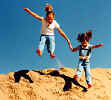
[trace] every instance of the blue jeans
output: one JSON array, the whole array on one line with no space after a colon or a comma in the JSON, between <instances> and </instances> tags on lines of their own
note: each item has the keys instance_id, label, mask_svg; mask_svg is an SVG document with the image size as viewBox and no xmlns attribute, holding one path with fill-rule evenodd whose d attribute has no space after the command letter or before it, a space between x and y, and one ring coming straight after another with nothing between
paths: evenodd
<instances>
[{"instance_id":1,"label":"blue jeans","mask_svg":"<svg viewBox=\"0 0 111 100\"><path fill-rule=\"evenodd\" d=\"M80 59L77 70L76 75L78 75L79 80L80 78L83 70L84 68L86 80L87 84L91 84L91 76L90 67L90 63L87 61L83 62L85 61L81 60Z\"/></svg>"},{"instance_id":2,"label":"blue jeans","mask_svg":"<svg viewBox=\"0 0 111 100\"><path fill-rule=\"evenodd\" d=\"M42 53L46 44L47 46L48 53L54 53L55 47L55 39L54 35L41 35L40 40L40 42L38 48L39 48Z\"/></svg>"}]
</instances>

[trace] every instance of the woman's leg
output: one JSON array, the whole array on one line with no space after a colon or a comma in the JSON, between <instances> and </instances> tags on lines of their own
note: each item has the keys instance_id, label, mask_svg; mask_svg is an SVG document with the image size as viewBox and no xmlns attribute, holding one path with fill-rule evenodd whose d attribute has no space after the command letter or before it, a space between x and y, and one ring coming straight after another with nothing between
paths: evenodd
<instances>
[{"instance_id":1,"label":"woman's leg","mask_svg":"<svg viewBox=\"0 0 111 100\"><path fill-rule=\"evenodd\" d=\"M45 36L41 36L40 38L40 42L38 48L36 52L37 52L39 56L43 56L42 55L44 48L46 40L46 37Z\"/></svg>"},{"instance_id":2,"label":"woman's leg","mask_svg":"<svg viewBox=\"0 0 111 100\"><path fill-rule=\"evenodd\" d=\"M49 45L51 46L48 46L50 51L50 57L53 58L55 57L54 53L55 47L55 37L53 36L49 36L49 42L50 40Z\"/></svg>"}]
</instances>

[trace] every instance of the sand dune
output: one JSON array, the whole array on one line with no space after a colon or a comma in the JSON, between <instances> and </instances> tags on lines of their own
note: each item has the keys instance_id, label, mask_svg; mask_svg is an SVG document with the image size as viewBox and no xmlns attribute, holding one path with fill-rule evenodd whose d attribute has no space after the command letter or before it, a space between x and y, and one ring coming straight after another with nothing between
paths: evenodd
<instances>
[{"instance_id":1,"label":"sand dune","mask_svg":"<svg viewBox=\"0 0 111 100\"><path fill-rule=\"evenodd\" d=\"M29 71L31 70L23 70L16 72L11 72L7 74L1 74L0 77L0 100L111 100L111 69L96 68L92 69L91 68L92 76L92 85L94 86L89 89L87 89L87 85L85 81L84 73L79 81L74 81L73 78L74 73L76 70L77 69L66 68L62 68L58 70L52 68L50 69L42 70L36 71L38 70Z\"/></svg>"}]
</instances>

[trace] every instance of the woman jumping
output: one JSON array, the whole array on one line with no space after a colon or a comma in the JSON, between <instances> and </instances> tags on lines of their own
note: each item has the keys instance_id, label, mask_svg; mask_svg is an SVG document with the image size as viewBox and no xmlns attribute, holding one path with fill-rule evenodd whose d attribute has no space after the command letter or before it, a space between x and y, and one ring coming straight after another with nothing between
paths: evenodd
<instances>
[{"instance_id":1,"label":"woman jumping","mask_svg":"<svg viewBox=\"0 0 111 100\"><path fill-rule=\"evenodd\" d=\"M45 18L40 16L37 14L33 12L29 9L27 8L25 8L23 9L35 18L39 20L39 22L40 20L42 24L41 31L40 42L38 47L36 51L39 56L42 56L45 44L46 46L47 44L47 48L48 52L49 53L51 58L54 58L55 57L54 52L55 48L55 44L54 29L56 28L60 34L61 36L65 38L69 46L70 49L71 47L70 40L68 38L62 30L56 20L54 19L55 15L53 11L53 9L51 5L50 4L46 4L45 9L46 13L46 17Z\"/></svg>"}]
</instances>

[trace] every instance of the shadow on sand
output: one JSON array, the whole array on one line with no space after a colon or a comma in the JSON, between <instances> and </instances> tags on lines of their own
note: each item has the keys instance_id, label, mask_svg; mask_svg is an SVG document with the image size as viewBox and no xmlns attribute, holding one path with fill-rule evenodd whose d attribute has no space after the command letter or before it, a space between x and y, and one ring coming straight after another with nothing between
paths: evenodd
<instances>
[{"instance_id":1,"label":"shadow on sand","mask_svg":"<svg viewBox=\"0 0 111 100\"><path fill-rule=\"evenodd\" d=\"M22 76L23 77L28 80L29 80L30 83L34 83L33 82L30 77L30 76L26 74L30 71L28 70L21 70L19 71L14 73L15 84L16 82L17 84L20 80Z\"/></svg>"},{"instance_id":2,"label":"shadow on sand","mask_svg":"<svg viewBox=\"0 0 111 100\"><path fill-rule=\"evenodd\" d=\"M80 87L81 87L83 92L87 92L87 88L83 86L77 81L72 78L69 77L63 74L60 74L58 70L55 70L47 74L44 73L40 71L32 70L35 72L39 73L41 75L49 75L57 77L60 77L64 79L65 83L63 90L63 91L67 91L72 88L72 83ZM16 82L17 84L20 80L22 76L23 77L28 80L29 80L30 83L33 83L33 81L30 77L30 76L26 74L30 71L28 70L21 70L14 73L15 84Z\"/></svg>"},{"instance_id":3,"label":"shadow on sand","mask_svg":"<svg viewBox=\"0 0 111 100\"><path fill-rule=\"evenodd\" d=\"M65 84L63 90L63 91L67 91L72 88L72 83L80 87L81 87L83 92L87 92L87 88L83 86L80 84L78 83L80 82L78 82L72 78L69 77L63 74L60 74L58 71L58 70L53 71L47 74L44 73L39 71L34 71L34 70L32 71L37 72L41 75L48 75L60 77L64 79L65 80Z\"/></svg>"}]
</instances>

